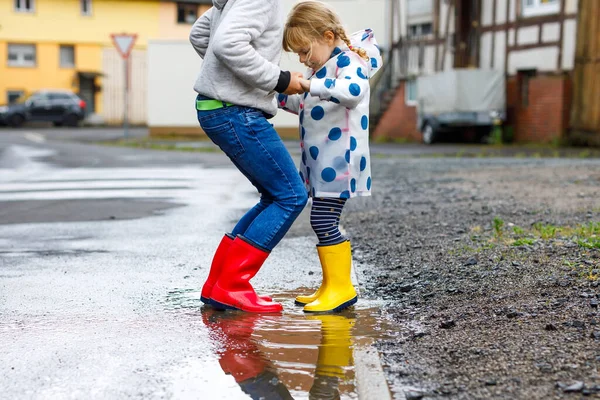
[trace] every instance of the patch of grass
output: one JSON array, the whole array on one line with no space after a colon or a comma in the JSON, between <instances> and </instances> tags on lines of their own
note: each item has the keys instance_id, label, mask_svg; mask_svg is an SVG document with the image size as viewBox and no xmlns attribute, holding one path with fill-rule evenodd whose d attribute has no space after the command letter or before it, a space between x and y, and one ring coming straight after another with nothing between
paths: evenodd
<instances>
[{"instance_id":1,"label":"patch of grass","mask_svg":"<svg viewBox=\"0 0 600 400\"><path fill-rule=\"evenodd\" d=\"M575 230L575 233L579 236L585 238L590 238L595 236L600 235L600 222L590 222L590 223L578 226Z\"/></svg>"},{"instance_id":2,"label":"patch of grass","mask_svg":"<svg viewBox=\"0 0 600 400\"><path fill-rule=\"evenodd\" d=\"M600 250L600 238L596 237L592 237L592 238L581 239L577 239L577 244L581 247L589 249L596 249Z\"/></svg>"},{"instance_id":3,"label":"patch of grass","mask_svg":"<svg viewBox=\"0 0 600 400\"><path fill-rule=\"evenodd\" d=\"M586 149L586 150L581 151L578 155L579 158L589 158L592 154L590 150Z\"/></svg>"},{"instance_id":4,"label":"patch of grass","mask_svg":"<svg viewBox=\"0 0 600 400\"><path fill-rule=\"evenodd\" d=\"M536 240L532 238L517 238L512 244L512 245L517 247L520 246L527 245L531 245L535 244Z\"/></svg>"},{"instance_id":5,"label":"patch of grass","mask_svg":"<svg viewBox=\"0 0 600 400\"><path fill-rule=\"evenodd\" d=\"M513 233L516 235L521 236L525 234L525 232L522 227L517 226L513 226Z\"/></svg>"},{"instance_id":6,"label":"patch of grass","mask_svg":"<svg viewBox=\"0 0 600 400\"><path fill-rule=\"evenodd\" d=\"M555 238L558 232L559 232L559 228L553 225L547 225L540 223L535 223L533 226L534 230L542 239L546 240Z\"/></svg>"}]
</instances>

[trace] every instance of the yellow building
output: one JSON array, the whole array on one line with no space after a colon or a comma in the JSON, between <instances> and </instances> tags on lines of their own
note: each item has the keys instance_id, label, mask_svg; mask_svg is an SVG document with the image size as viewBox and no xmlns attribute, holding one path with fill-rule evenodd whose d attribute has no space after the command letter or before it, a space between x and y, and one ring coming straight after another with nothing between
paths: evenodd
<instances>
[{"instance_id":1,"label":"yellow building","mask_svg":"<svg viewBox=\"0 0 600 400\"><path fill-rule=\"evenodd\" d=\"M0 104L12 101L22 94L45 88L70 89L79 94L88 104L88 111L102 115L108 122L118 123L123 113L122 97L124 80L123 62L114 47L110 35L116 33L137 34L137 39L131 59L131 100L130 113L133 123L145 123L146 72L146 49L149 40L164 39L186 39L194 20L212 5L212 0L189 0L185 2L158 0L0 0L0 56L3 60L0 64Z\"/></svg>"}]
</instances>

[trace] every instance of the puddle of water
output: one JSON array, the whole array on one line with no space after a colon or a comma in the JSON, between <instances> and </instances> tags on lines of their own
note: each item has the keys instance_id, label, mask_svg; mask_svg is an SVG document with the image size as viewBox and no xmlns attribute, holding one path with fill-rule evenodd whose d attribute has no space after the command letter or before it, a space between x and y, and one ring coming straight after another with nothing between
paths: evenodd
<instances>
[{"instance_id":1,"label":"puddle of water","mask_svg":"<svg viewBox=\"0 0 600 400\"><path fill-rule=\"evenodd\" d=\"M168 293L167 302L169 308L190 313L201 318L209 333L210 339L218 350L216 355L223 373L233 377L243 392L251 398L280 399L358 399L354 357L354 350L370 343L375 339L394 336L394 332L380 314L380 303L360 299L355 307L336 314L304 314L301 307L294 305L294 294L284 293L273 295L274 299L284 306L283 314L255 314L228 311L224 312L204 306L199 302L200 292L196 290L178 289Z\"/></svg>"}]
</instances>

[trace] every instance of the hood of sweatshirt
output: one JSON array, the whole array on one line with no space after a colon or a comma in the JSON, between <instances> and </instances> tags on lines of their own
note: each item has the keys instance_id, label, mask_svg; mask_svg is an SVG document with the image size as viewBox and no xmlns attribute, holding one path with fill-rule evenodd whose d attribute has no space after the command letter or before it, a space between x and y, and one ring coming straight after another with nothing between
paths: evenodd
<instances>
[{"instance_id":1,"label":"hood of sweatshirt","mask_svg":"<svg viewBox=\"0 0 600 400\"><path fill-rule=\"evenodd\" d=\"M366 29L353 33L350 37L350 41L353 47L360 48L365 50L369 58L368 64L369 68L369 77L373 77L382 66L383 62L381 52L376 40L372 29Z\"/></svg>"},{"instance_id":2,"label":"hood of sweatshirt","mask_svg":"<svg viewBox=\"0 0 600 400\"><path fill-rule=\"evenodd\" d=\"M222 10L225 6L228 0L212 0L214 7L215 7L219 10Z\"/></svg>"}]
</instances>

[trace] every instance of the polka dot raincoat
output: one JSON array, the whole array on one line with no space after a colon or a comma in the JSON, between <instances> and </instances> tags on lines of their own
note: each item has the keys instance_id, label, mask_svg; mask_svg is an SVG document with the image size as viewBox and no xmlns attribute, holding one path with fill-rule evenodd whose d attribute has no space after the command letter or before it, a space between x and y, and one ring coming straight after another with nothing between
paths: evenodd
<instances>
[{"instance_id":1,"label":"polka dot raincoat","mask_svg":"<svg viewBox=\"0 0 600 400\"><path fill-rule=\"evenodd\" d=\"M372 30L368 29L351 35L352 46L366 49L369 59L368 61L346 47L336 47L329 61L317 71L309 70L306 77L311 81L310 92L303 95L279 96L279 107L299 115L302 158L299 172L311 197L338 198L348 198L370 195L372 183L370 163L369 140L369 101L370 93L369 80L382 64L381 54L374 37Z\"/></svg>"}]
</instances>

